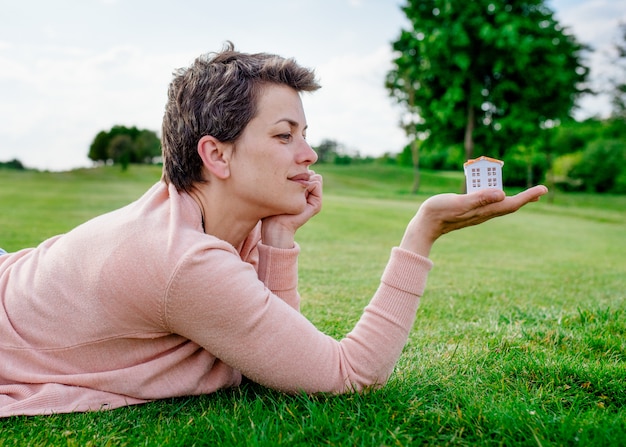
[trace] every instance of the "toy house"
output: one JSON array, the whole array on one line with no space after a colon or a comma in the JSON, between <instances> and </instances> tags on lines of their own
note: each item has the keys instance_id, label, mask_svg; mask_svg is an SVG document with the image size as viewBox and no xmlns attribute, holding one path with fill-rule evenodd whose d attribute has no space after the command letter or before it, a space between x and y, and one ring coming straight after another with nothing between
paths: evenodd
<instances>
[{"instance_id":1,"label":"toy house","mask_svg":"<svg viewBox=\"0 0 626 447\"><path fill-rule=\"evenodd\" d=\"M503 161L483 156L463 163L466 179L467 193L487 188L492 188L503 189L502 172Z\"/></svg>"}]
</instances>

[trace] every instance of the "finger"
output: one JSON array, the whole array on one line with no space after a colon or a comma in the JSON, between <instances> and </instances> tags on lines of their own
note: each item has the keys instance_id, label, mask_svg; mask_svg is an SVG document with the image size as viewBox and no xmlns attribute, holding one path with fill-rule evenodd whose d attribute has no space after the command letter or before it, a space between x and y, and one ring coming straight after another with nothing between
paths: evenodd
<instances>
[{"instance_id":1,"label":"finger","mask_svg":"<svg viewBox=\"0 0 626 447\"><path fill-rule=\"evenodd\" d=\"M315 179L316 180L321 180L322 178L322 176L314 171L314 170L309 169L308 171L311 180Z\"/></svg>"},{"instance_id":2,"label":"finger","mask_svg":"<svg viewBox=\"0 0 626 447\"><path fill-rule=\"evenodd\" d=\"M543 185L537 185L519 193L514 197L520 197L528 201L537 201L540 197L548 192L548 188Z\"/></svg>"},{"instance_id":3,"label":"finger","mask_svg":"<svg viewBox=\"0 0 626 447\"><path fill-rule=\"evenodd\" d=\"M469 198L473 199L470 203L472 208L476 208L486 206L493 203L499 202L505 199L506 195L502 190L496 189L484 189L468 194Z\"/></svg>"},{"instance_id":4,"label":"finger","mask_svg":"<svg viewBox=\"0 0 626 447\"><path fill-rule=\"evenodd\" d=\"M548 192L548 189L542 185L538 185L521 192L510 198L516 205L518 209L530 202L535 202L539 200L541 196L542 196Z\"/></svg>"},{"instance_id":5,"label":"finger","mask_svg":"<svg viewBox=\"0 0 626 447\"><path fill-rule=\"evenodd\" d=\"M311 176L309 180L309 184L307 189L309 194L310 193L314 193L316 195L321 195L322 191L322 176L318 174L316 174Z\"/></svg>"},{"instance_id":6,"label":"finger","mask_svg":"<svg viewBox=\"0 0 626 447\"><path fill-rule=\"evenodd\" d=\"M537 185L521 192L511 197L506 197L503 191L495 189L485 189L471 193L467 196L473 196L473 203L476 208L482 207L499 202L504 202L501 207L509 209L517 209L530 202L538 201L541 196L547 193L547 188L542 185Z\"/></svg>"},{"instance_id":7,"label":"finger","mask_svg":"<svg viewBox=\"0 0 626 447\"><path fill-rule=\"evenodd\" d=\"M492 210L494 213L493 217L501 216L515 212L525 205L531 202L536 202L543 195L547 192L547 188L541 184L521 192L511 197L507 197L501 203L492 205Z\"/></svg>"},{"instance_id":8,"label":"finger","mask_svg":"<svg viewBox=\"0 0 626 447\"><path fill-rule=\"evenodd\" d=\"M309 182L308 186L307 187L307 195L311 195L318 196L321 194L321 184L318 182Z\"/></svg>"},{"instance_id":9,"label":"finger","mask_svg":"<svg viewBox=\"0 0 626 447\"><path fill-rule=\"evenodd\" d=\"M314 182L323 183L323 179L321 175L319 174L314 173L313 171L309 171L310 175L309 181L312 182Z\"/></svg>"}]
</instances>

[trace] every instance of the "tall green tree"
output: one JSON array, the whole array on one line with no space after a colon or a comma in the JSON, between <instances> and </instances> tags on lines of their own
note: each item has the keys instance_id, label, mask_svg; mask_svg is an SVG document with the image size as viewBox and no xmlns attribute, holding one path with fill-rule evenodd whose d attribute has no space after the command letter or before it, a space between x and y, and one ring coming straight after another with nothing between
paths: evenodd
<instances>
[{"instance_id":1,"label":"tall green tree","mask_svg":"<svg viewBox=\"0 0 626 447\"><path fill-rule=\"evenodd\" d=\"M558 25L552 11L541 0L408 0L403 10L410 22L410 28L401 30L399 38L392 44L395 52L394 67L387 75L386 83L390 96L406 107L408 119L403 124L408 135L423 140L414 149L463 145L466 159L472 158L478 145L481 154L501 157L511 147L532 143L543 128L568 117L578 96L586 91L585 84L589 69L583 64L585 47ZM418 163L419 155L414 153L414 159Z\"/></svg>"},{"instance_id":2,"label":"tall green tree","mask_svg":"<svg viewBox=\"0 0 626 447\"><path fill-rule=\"evenodd\" d=\"M112 127L109 131L102 131L97 134L90 146L88 156L92 161L109 162L121 164L123 169L127 168L130 163L152 163L155 158L161 155L161 147L160 140L154 131L148 130L141 130L134 126L128 127L117 125Z\"/></svg>"}]
</instances>

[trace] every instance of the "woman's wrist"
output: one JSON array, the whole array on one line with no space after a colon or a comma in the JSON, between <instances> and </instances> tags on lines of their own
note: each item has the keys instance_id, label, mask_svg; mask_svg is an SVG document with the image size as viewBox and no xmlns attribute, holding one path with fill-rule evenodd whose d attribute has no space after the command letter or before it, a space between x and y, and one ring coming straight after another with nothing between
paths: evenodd
<instances>
[{"instance_id":1,"label":"woman's wrist","mask_svg":"<svg viewBox=\"0 0 626 447\"><path fill-rule=\"evenodd\" d=\"M425 257L429 256L432 247L439 235L428 223L428 221L420 218L419 212L411 221L408 225L399 247Z\"/></svg>"},{"instance_id":2,"label":"woman's wrist","mask_svg":"<svg viewBox=\"0 0 626 447\"><path fill-rule=\"evenodd\" d=\"M295 244L295 233L292 231L278 225L271 225L264 222L261 231L261 240L263 244L276 248L287 249L293 248Z\"/></svg>"}]
</instances>

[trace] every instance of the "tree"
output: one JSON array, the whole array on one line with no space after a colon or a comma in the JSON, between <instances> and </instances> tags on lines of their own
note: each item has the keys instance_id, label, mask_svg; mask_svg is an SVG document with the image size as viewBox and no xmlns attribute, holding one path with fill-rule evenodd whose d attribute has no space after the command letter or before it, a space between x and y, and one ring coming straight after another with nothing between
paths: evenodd
<instances>
[{"instance_id":1,"label":"tree","mask_svg":"<svg viewBox=\"0 0 626 447\"><path fill-rule=\"evenodd\" d=\"M340 144L336 141L328 139L325 139L321 141L319 145L314 148L318 156L318 163L329 163L334 161L340 151Z\"/></svg>"},{"instance_id":2,"label":"tree","mask_svg":"<svg viewBox=\"0 0 626 447\"><path fill-rule=\"evenodd\" d=\"M403 29L392 47L395 52L394 67L387 75L386 86L391 97L405 106L409 115L415 117L405 128L408 134L422 140L421 148L432 149L463 144L466 159L473 158L475 146L480 146L482 154L502 158L509 147L532 144L546 123L556 123L567 118L578 96L587 90L584 85L589 71L581 60L586 47L564 32L542 0L476 0L469 2L461 0L408 0L403 9L412 26L408 29Z\"/></svg>"},{"instance_id":3,"label":"tree","mask_svg":"<svg viewBox=\"0 0 626 447\"><path fill-rule=\"evenodd\" d=\"M585 189L591 192L599 192L626 193L626 145L624 145L623 140L616 140L600 139L592 142L587 146L580 159L572 171L572 176L576 178L581 179Z\"/></svg>"},{"instance_id":4,"label":"tree","mask_svg":"<svg viewBox=\"0 0 626 447\"><path fill-rule=\"evenodd\" d=\"M108 158L108 147L110 140L108 132L100 131L96 136L90 146L88 156L91 160L96 161L106 161Z\"/></svg>"},{"instance_id":5,"label":"tree","mask_svg":"<svg viewBox=\"0 0 626 447\"><path fill-rule=\"evenodd\" d=\"M148 130L141 130L134 141L136 154L136 163L152 163L154 158L161 155L161 143L155 132Z\"/></svg>"},{"instance_id":6,"label":"tree","mask_svg":"<svg viewBox=\"0 0 626 447\"><path fill-rule=\"evenodd\" d=\"M26 168L20 160L17 159L13 159L5 162L0 161L0 169L6 169L17 170L21 171L26 170Z\"/></svg>"},{"instance_id":7,"label":"tree","mask_svg":"<svg viewBox=\"0 0 626 447\"><path fill-rule=\"evenodd\" d=\"M551 146L550 151L555 154L562 154L555 161L551 175L556 186L566 190L584 190L593 192L626 193L626 136L626 128L623 118L612 117L607 119L601 119L594 117L581 122L572 121L565 123L554 129L551 137L546 143Z\"/></svg>"},{"instance_id":8,"label":"tree","mask_svg":"<svg viewBox=\"0 0 626 447\"><path fill-rule=\"evenodd\" d=\"M328 139L323 139L319 145L314 148L318 156L318 163L349 164L356 160L361 159L357 151L355 154L350 154L350 151L342 144L334 140Z\"/></svg>"},{"instance_id":9,"label":"tree","mask_svg":"<svg viewBox=\"0 0 626 447\"><path fill-rule=\"evenodd\" d=\"M118 134L112 138L108 146L108 158L120 164L123 170L127 169L130 163L134 146L133 141L129 135L123 134Z\"/></svg>"},{"instance_id":10,"label":"tree","mask_svg":"<svg viewBox=\"0 0 626 447\"><path fill-rule=\"evenodd\" d=\"M125 170L130 163L152 163L154 159L161 154L160 140L154 131L148 130L141 130L134 126L129 128L124 126L117 125L112 127L108 132L102 131L97 134L90 146L88 157L94 161L120 163Z\"/></svg>"}]
</instances>

